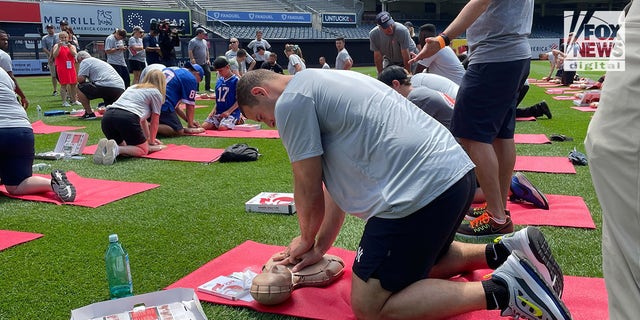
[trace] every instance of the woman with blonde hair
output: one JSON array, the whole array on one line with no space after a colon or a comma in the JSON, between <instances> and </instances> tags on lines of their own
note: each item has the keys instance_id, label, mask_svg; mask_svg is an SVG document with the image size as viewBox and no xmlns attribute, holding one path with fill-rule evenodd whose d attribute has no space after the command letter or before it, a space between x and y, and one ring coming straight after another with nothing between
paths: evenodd
<instances>
[{"instance_id":1,"label":"woman with blonde hair","mask_svg":"<svg viewBox=\"0 0 640 320\"><path fill-rule=\"evenodd\" d=\"M288 73L291 75L295 75L296 73L306 69L306 67L302 53L301 49L298 45L290 44L285 44L285 53L289 60L288 67Z\"/></svg>"},{"instance_id":2,"label":"woman with blonde hair","mask_svg":"<svg viewBox=\"0 0 640 320\"><path fill-rule=\"evenodd\" d=\"M77 99L76 93L77 75L75 66L77 51L76 47L70 39L69 35L66 31L62 31L58 34L59 42L55 44L52 50L52 56L55 63L58 80L61 86L60 95L62 99L62 107L70 107L72 104L77 105L82 105ZM70 104L68 100L72 103Z\"/></svg>"},{"instance_id":3,"label":"woman with blonde hair","mask_svg":"<svg viewBox=\"0 0 640 320\"><path fill-rule=\"evenodd\" d=\"M133 157L139 157L165 148L161 141L156 138L158 130L161 107L165 100L166 88L166 79L161 70L151 70L143 77L142 82L126 89L119 99L107 108L101 123L102 130L106 137L100 140L96 151L93 156L94 163L112 165L119 154Z\"/></svg>"}]
</instances>

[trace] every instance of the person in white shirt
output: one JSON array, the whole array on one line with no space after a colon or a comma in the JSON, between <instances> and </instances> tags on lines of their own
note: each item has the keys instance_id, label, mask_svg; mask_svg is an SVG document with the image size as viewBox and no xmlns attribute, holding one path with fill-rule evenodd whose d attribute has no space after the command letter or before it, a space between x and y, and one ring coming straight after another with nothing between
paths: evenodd
<instances>
[{"instance_id":1,"label":"person in white shirt","mask_svg":"<svg viewBox=\"0 0 640 320\"><path fill-rule=\"evenodd\" d=\"M339 70L350 70L353 65L353 61L346 48L345 47L345 39L342 37L338 37L335 42L336 48L338 52L336 59L335 68Z\"/></svg>"},{"instance_id":2,"label":"person in white shirt","mask_svg":"<svg viewBox=\"0 0 640 320\"><path fill-rule=\"evenodd\" d=\"M425 72L436 74L447 78L460 85L465 72L465 69L460 61L458 57L450 46L445 47L432 56L422 59L418 63L419 65L416 70L416 73ZM425 24L420 27L419 38L420 43L424 46L425 39L431 37L437 36L435 26L432 24Z\"/></svg>"},{"instance_id":3,"label":"person in white shirt","mask_svg":"<svg viewBox=\"0 0 640 320\"><path fill-rule=\"evenodd\" d=\"M327 62L326 63L326 58L324 56L320 56L322 57L319 57L319 63L322 69L331 69L331 68Z\"/></svg>"}]
</instances>

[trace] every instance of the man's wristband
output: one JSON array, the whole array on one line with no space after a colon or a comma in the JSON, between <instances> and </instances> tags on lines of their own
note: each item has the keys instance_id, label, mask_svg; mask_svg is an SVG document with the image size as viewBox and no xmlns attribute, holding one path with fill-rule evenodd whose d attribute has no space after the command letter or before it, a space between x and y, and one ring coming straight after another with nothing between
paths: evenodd
<instances>
[{"instance_id":1,"label":"man's wristband","mask_svg":"<svg viewBox=\"0 0 640 320\"><path fill-rule=\"evenodd\" d=\"M449 37L444 33L442 33L438 36L442 37L442 38L444 41L445 46L449 46L451 42Z\"/></svg>"},{"instance_id":2,"label":"man's wristband","mask_svg":"<svg viewBox=\"0 0 640 320\"><path fill-rule=\"evenodd\" d=\"M444 38L441 36L439 36L435 38L438 40L438 41L440 48L441 49L445 47L446 45Z\"/></svg>"}]
</instances>

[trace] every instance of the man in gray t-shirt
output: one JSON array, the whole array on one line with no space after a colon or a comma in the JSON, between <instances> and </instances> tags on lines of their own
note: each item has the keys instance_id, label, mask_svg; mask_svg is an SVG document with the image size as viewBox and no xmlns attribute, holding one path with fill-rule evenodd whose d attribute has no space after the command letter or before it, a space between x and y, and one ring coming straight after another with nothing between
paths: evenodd
<instances>
[{"instance_id":1,"label":"man in gray t-shirt","mask_svg":"<svg viewBox=\"0 0 640 320\"><path fill-rule=\"evenodd\" d=\"M343 37L336 38L335 44L338 52L336 58L335 69L340 70L350 70L353 65L353 61L345 47L345 40Z\"/></svg>"},{"instance_id":2,"label":"man in gray t-shirt","mask_svg":"<svg viewBox=\"0 0 640 320\"><path fill-rule=\"evenodd\" d=\"M127 49L127 47L124 42L126 35L126 30L118 29L106 38L104 46L104 49L107 56L107 63L111 65L117 72L125 83L125 90L130 84L130 74L125 60L124 53Z\"/></svg>"},{"instance_id":3,"label":"man in gray t-shirt","mask_svg":"<svg viewBox=\"0 0 640 320\"><path fill-rule=\"evenodd\" d=\"M458 16L439 36L428 38L421 52L412 61L418 61L433 55L450 44L450 40L466 31L470 54L468 68L464 75L457 96L451 126L451 130L477 165L477 176L487 200L486 209L471 223L461 225L458 234L465 237L493 237L512 232L514 228L510 216L505 210L516 156L514 140L515 122L515 113L518 95L529 74L531 49L528 39L531 30L534 0L515 0L509 1L479 0L467 3Z\"/></svg>"},{"instance_id":4,"label":"man in gray t-shirt","mask_svg":"<svg viewBox=\"0 0 640 320\"><path fill-rule=\"evenodd\" d=\"M104 100L105 107L115 102L125 90L125 85L122 79L116 70L109 64L97 58L92 57L87 51L80 51L77 55L77 60L80 64L78 72L78 99L82 104L85 111L85 119L96 118L90 104L90 100L101 98Z\"/></svg>"},{"instance_id":5,"label":"man in gray t-shirt","mask_svg":"<svg viewBox=\"0 0 640 320\"><path fill-rule=\"evenodd\" d=\"M202 28L196 28L196 36L189 41L188 48L188 52L189 58L191 63L200 65L204 69L205 91L211 91L211 79L210 60L208 44L206 31Z\"/></svg>"},{"instance_id":6,"label":"man in gray t-shirt","mask_svg":"<svg viewBox=\"0 0 640 320\"><path fill-rule=\"evenodd\" d=\"M247 73L239 80L237 87L238 104L247 118L277 128L292 166L294 190L300 235L292 240L285 250L273 256L276 261L293 264L293 272L318 262L333 245L348 213L366 220L352 269L351 306L358 318L390 318L394 315L409 315L413 318L449 318L457 314L486 308L503 309L502 314L525 314L530 319L544 311L547 318L570 319L562 314L564 307L538 273L521 268L525 257L535 259L534 254L510 254L516 246L529 249L526 230L512 236L522 240L511 240L509 249L503 242L488 245L454 242L454 235L470 204L475 188L474 165L447 129L392 89L367 75L351 71L307 69L292 75L282 75L266 70L258 70ZM501 281L494 279L465 283L448 280L451 275L488 267L494 268ZM491 296L494 306L484 303ZM519 298L535 302L521 303Z\"/></svg>"},{"instance_id":7,"label":"man in gray t-shirt","mask_svg":"<svg viewBox=\"0 0 640 320\"><path fill-rule=\"evenodd\" d=\"M369 33L370 45L370 49L374 54L374 61L378 74L384 68L390 65L396 65L403 66L406 70L411 70L411 65L409 64L410 54L410 49L416 45L411 38L408 29L403 25L394 21L388 12L384 11L379 13L376 17L377 26L372 29Z\"/></svg>"},{"instance_id":8,"label":"man in gray t-shirt","mask_svg":"<svg viewBox=\"0 0 640 320\"><path fill-rule=\"evenodd\" d=\"M58 42L58 37L55 33L55 29L53 25L49 24L46 27L47 34L42 37L42 50L46 55L48 59L48 66L51 76L53 91L52 95L58 95L57 88L58 82L56 76L56 69L53 56L52 55L52 49L54 45Z\"/></svg>"}]
</instances>

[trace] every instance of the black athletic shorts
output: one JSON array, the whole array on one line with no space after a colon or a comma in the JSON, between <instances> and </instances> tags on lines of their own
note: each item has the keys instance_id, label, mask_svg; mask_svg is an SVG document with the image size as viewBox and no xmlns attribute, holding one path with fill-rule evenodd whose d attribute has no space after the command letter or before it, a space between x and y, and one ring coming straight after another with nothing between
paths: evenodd
<instances>
[{"instance_id":1,"label":"black athletic shorts","mask_svg":"<svg viewBox=\"0 0 640 320\"><path fill-rule=\"evenodd\" d=\"M451 124L451 131L455 137L491 144L496 138L503 139L513 139L515 128L515 114L516 104L519 92L528 76L530 67L530 59L506 62L470 64L461 82L456 101Z\"/></svg>"},{"instance_id":2,"label":"black athletic shorts","mask_svg":"<svg viewBox=\"0 0 640 320\"><path fill-rule=\"evenodd\" d=\"M472 169L456 183L427 205L407 217L396 219L370 218L367 222L358 248L353 266L353 273L366 282L371 278L378 279L384 289L394 293L400 291L415 282L427 278L431 269L448 250L460 224L472 202L476 186L475 179L475 174Z\"/></svg>"},{"instance_id":3,"label":"black athletic shorts","mask_svg":"<svg viewBox=\"0 0 640 320\"><path fill-rule=\"evenodd\" d=\"M115 140L119 146L124 140L127 145L134 146L140 145L147 141L140 123L140 117L132 112L122 109L109 107L106 111L101 122L101 128L106 138Z\"/></svg>"},{"instance_id":4,"label":"black athletic shorts","mask_svg":"<svg viewBox=\"0 0 640 320\"><path fill-rule=\"evenodd\" d=\"M104 100L105 105L111 105L121 96L124 91L124 89L109 87L98 86L92 83L84 83L78 84L78 89L90 100L101 98Z\"/></svg>"}]
</instances>

